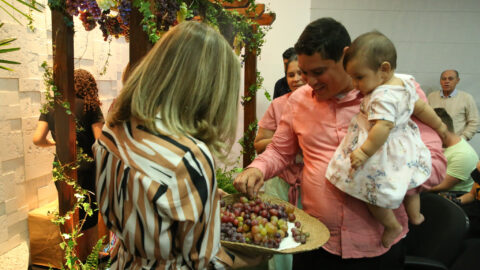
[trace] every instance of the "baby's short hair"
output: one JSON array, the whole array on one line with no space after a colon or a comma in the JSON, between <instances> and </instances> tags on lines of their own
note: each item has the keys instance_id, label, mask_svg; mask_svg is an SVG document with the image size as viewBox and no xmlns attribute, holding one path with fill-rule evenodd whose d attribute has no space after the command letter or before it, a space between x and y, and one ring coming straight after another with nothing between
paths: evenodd
<instances>
[{"instance_id":1,"label":"baby's short hair","mask_svg":"<svg viewBox=\"0 0 480 270\"><path fill-rule=\"evenodd\" d=\"M356 38L351 45L347 51L345 55L343 64L345 65L354 58L358 56L365 57L368 66L373 70L377 70L380 66L385 61L389 62L392 69L396 69L396 64L397 56L395 47L391 40L384 35L378 31L372 31L363 34Z\"/></svg>"}]
</instances>

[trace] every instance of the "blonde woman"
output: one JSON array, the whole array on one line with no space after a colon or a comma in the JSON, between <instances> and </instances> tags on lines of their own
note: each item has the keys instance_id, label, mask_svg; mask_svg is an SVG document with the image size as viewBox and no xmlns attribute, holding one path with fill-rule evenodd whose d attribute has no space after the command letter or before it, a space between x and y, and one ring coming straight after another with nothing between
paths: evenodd
<instances>
[{"instance_id":1,"label":"blonde woman","mask_svg":"<svg viewBox=\"0 0 480 270\"><path fill-rule=\"evenodd\" d=\"M240 84L240 63L231 48L221 35L211 28L199 22L184 22L174 27L162 37L130 75L109 116L102 135L94 146L97 169L97 189L100 209L107 225L119 238L112 254L112 269L216 269L234 266L243 266L255 260L247 261L244 256L227 252L220 245L220 196L217 190L213 156L224 157L233 143L236 126L238 95Z\"/></svg>"}]
</instances>

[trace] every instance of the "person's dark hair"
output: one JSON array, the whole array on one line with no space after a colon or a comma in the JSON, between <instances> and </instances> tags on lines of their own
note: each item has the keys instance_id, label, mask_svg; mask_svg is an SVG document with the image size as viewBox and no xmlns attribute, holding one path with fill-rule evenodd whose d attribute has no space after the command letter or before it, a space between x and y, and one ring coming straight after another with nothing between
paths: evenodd
<instances>
[{"instance_id":1,"label":"person's dark hair","mask_svg":"<svg viewBox=\"0 0 480 270\"><path fill-rule=\"evenodd\" d=\"M77 97L84 100L84 111L92 110L101 105L101 103L99 99L98 92L97 84L95 79L91 73L83 69L74 69L74 89Z\"/></svg>"},{"instance_id":2,"label":"person's dark hair","mask_svg":"<svg viewBox=\"0 0 480 270\"><path fill-rule=\"evenodd\" d=\"M321 18L310 23L304 30L295 45L295 50L298 55L304 54L309 56L315 53L320 53L323 59L330 59L338 62L342 57L344 48L352 43L350 37L344 26L339 22L331 18Z\"/></svg>"},{"instance_id":3,"label":"person's dark hair","mask_svg":"<svg viewBox=\"0 0 480 270\"><path fill-rule=\"evenodd\" d=\"M282 57L284 59L288 59L293 55L295 54L295 49L292 47L289 48L283 52Z\"/></svg>"},{"instance_id":4,"label":"person's dark hair","mask_svg":"<svg viewBox=\"0 0 480 270\"><path fill-rule=\"evenodd\" d=\"M381 33L377 31L373 31L371 32L365 33L356 38L345 54L343 62L344 68L349 61L358 56L364 57L369 68L373 70L377 70L384 61L389 62L392 69L395 69L396 67L397 56L395 47L392 41L385 36Z\"/></svg>"},{"instance_id":5,"label":"person's dark hair","mask_svg":"<svg viewBox=\"0 0 480 270\"><path fill-rule=\"evenodd\" d=\"M451 117L444 108L434 108L435 113L436 113L445 125L446 125L449 132L454 132L453 123L453 121Z\"/></svg>"},{"instance_id":6,"label":"person's dark hair","mask_svg":"<svg viewBox=\"0 0 480 270\"><path fill-rule=\"evenodd\" d=\"M288 59L285 65L285 76L287 76L287 73L288 67L291 62L298 61L298 58L297 53L296 55L295 53L291 55Z\"/></svg>"},{"instance_id":7,"label":"person's dark hair","mask_svg":"<svg viewBox=\"0 0 480 270\"><path fill-rule=\"evenodd\" d=\"M451 69L453 71L454 71L457 77L458 79L459 77L459 72L457 70ZM443 75L446 71L450 71L450 68L449 70L444 70L441 74L442 77Z\"/></svg>"}]
</instances>

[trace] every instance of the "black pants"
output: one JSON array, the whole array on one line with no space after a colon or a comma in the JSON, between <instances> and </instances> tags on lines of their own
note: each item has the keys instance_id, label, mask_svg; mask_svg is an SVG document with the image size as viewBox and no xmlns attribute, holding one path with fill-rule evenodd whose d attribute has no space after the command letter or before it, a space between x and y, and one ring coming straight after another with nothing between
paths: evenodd
<instances>
[{"instance_id":1,"label":"black pants","mask_svg":"<svg viewBox=\"0 0 480 270\"><path fill-rule=\"evenodd\" d=\"M85 222L82 228L82 231L93 227L98 224L98 209L95 193L96 193L95 186L95 172L94 167L90 170L77 170L77 176L78 182L81 187L91 192L89 193L91 202L90 205L94 213L90 217L86 213L81 207L79 210L79 219L81 222L85 217ZM88 202L88 200L85 201Z\"/></svg>"},{"instance_id":2,"label":"black pants","mask_svg":"<svg viewBox=\"0 0 480 270\"><path fill-rule=\"evenodd\" d=\"M465 212L469 218L470 223L469 230L468 235L467 233L467 238L480 238L480 200L476 200L468 204L462 205L461 206L462 208Z\"/></svg>"},{"instance_id":3,"label":"black pants","mask_svg":"<svg viewBox=\"0 0 480 270\"><path fill-rule=\"evenodd\" d=\"M404 268L404 264L406 248L403 239L396 244L392 246L388 252L380 256L371 258L347 259L343 259L339 256L331 254L326 251L322 248L308 252L295 254L293 258L293 269L323 269L328 270L332 269L339 270L363 270L361 269L370 270L400 270Z\"/></svg>"}]
</instances>

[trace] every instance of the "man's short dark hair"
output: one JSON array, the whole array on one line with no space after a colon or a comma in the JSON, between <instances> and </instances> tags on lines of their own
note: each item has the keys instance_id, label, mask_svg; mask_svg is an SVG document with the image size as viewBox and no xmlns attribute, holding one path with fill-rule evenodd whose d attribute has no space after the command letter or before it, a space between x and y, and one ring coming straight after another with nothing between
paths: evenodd
<instances>
[{"instance_id":1,"label":"man's short dark hair","mask_svg":"<svg viewBox=\"0 0 480 270\"><path fill-rule=\"evenodd\" d=\"M286 60L290 59L291 56L295 54L295 49L292 47L289 48L283 52L282 57L282 58Z\"/></svg>"},{"instance_id":2,"label":"man's short dark hair","mask_svg":"<svg viewBox=\"0 0 480 270\"><path fill-rule=\"evenodd\" d=\"M434 108L435 113L437 114L442 121L447 127L448 131L453 133L454 131L453 125L453 121L451 117L444 108Z\"/></svg>"},{"instance_id":3,"label":"man's short dark hair","mask_svg":"<svg viewBox=\"0 0 480 270\"><path fill-rule=\"evenodd\" d=\"M313 55L315 53L320 53L323 59L330 59L338 62L343 54L343 49L351 44L350 36L344 26L339 22L331 18L321 18L310 23L304 30L295 45L295 50L297 54Z\"/></svg>"}]
</instances>

